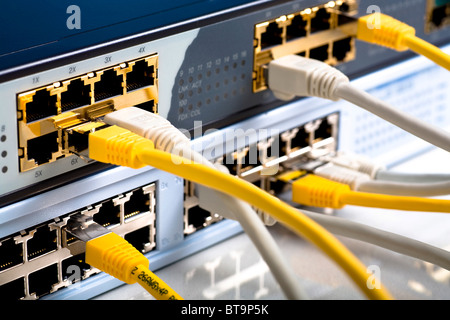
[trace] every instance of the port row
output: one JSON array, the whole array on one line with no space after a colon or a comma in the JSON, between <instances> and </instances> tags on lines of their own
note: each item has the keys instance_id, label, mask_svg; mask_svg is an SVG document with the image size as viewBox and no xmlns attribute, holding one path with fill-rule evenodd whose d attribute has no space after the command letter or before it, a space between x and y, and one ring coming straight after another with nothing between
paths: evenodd
<instances>
[{"instance_id":1,"label":"port row","mask_svg":"<svg viewBox=\"0 0 450 320\"><path fill-rule=\"evenodd\" d=\"M339 121L339 113L334 113L329 115L309 122L305 124L283 132L278 135L247 146L219 158L214 161L224 165L229 169L230 173L248 181L273 194L283 191L284 186L274 177L295 166L335 152L337 147L337 136ZM199 200L195 194L194 184L185 180L184 193L184 235L190 235L223 219L219 214L205 210L199 206ZM272 218L254 208L267 225L275 223Z\"/></svg>"},{"instance_id":2,"label":"port row","mask_svg":"<svg viewBox=\"0 0 450 320\"><path fill-rule=\"evenodd\" d=\"M112 111L132 106L137 106L151 112L157 112L158 100L158 54L131 61L121 63L113 67L90 72L74 78L58 81L36 89L21 93L17 95L19 144L18 148L20 171L26 171L81 151L86 148L86 139L81 135L76 134L88 129L92 119L98 118ZM66 136L66 129L71 126L79 128L71 132L70 136Z\"/></svg>"},{"instance_id":3,"label":"port row","mask_svg":"<svg viewBox=\"0 0 450 320\"><path fill-rule=\"evenodd\" d=\"M342 1L330 1L322 5L287 14L274 19L265 21L254 26L254 60L253 91L257 92L267 89L266 81L263 67L274 59L293 54L299 55L323 61L332 65L336 65L340 63L349 61L355 58L355 39L351 35L349 27L355 22L348 16L357 12L357 2L353 0Z\"/></svg>"},{"instance_id":4,"label":"port row","mask_svg":"<svg viewBox=\"0 0 450 320\"><path fill-rule=\"evenodd\" d=\"M92 216L94 221L110 229L124 238L144 254L152 250L156 247L155 238L156 231L155 224L155 215L156 201L155 182L123 193L68 214L63 215L58 218L30 229L24 230L16 234L0 239L0 296L3 300L34 299L68 286L100 272L100 270L93 268L84 262L84 245L64 231L70 215L81 212L86 215Z\"/></svg>"}]
</instances>

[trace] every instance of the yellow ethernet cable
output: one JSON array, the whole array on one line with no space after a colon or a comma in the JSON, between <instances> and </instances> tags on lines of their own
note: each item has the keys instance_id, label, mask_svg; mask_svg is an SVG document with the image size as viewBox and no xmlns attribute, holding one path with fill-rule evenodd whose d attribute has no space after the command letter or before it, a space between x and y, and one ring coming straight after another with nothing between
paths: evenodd
<instances>
[{"instance_id":1,"label":"yellow ethernet cable","mask_svg":"<svg viewBox=\"0 0 450 320\"><path fill-rule=\"evenodd\" d=\"M96 131L89 134L89 157L97 161L135 168L139 168L148 165L222 192L240 199L266 212L283 224L318 247L342 268L367 297L371 299L393 299L388 291L382 286L374 288L369 288L367 281L370 275L365 267L344 245L325 229L296 209L252 184L248 182L205 165L156 149L151 141L129 131L116 126L113 126Z\"/></svg>"},{"instance_id":2,"label":"yellow ethernet cable","mask_svg":"<svg viewBox=\"0 0 450 320\"><path fill-rule=\"evenodd\" d=\"M357 31L356 35L357 39L380 45L385 46L398 51L404 51L409 49L417 53L426 57L437 64L450 71L450 56L437 47L415 35L415 29L412 27L387 15L380 13L374 13L359 18L357 24Z\"/></svg>"},{"instance_id":3,"label":"yellow ethernet cable","mask_svg":"<svg viewBox=\"0 0 450 320\"><path fill-rule=\"evenodd\" d=\"M352 205L377 208L412 211L437 212L450 213L450 201L446 200L404 196L398 196L352 191L348 185L330 180L322 177L311 174L308 174L292 182L292 200L297 203L308 206L325 207L339 209L347 205Z\"/></svg>"},{"instance_id":4,"label":"yellow ethernet cable","mask_svg":"<svg viewBox=\"0 0 450 320\"><path fill-rule=\"evenodd\" d=\"M127 241L123 238L104 227L94 222L92 217L79 213L71 216L66 227L66 231L80 240L85 244L85 262L90 265L113 276L114 277L128 284L138 283L149 293L158 300L183 300L183 298L158 277L148 269L149 262L147 258Z\"/></svg>"}]
</instances>

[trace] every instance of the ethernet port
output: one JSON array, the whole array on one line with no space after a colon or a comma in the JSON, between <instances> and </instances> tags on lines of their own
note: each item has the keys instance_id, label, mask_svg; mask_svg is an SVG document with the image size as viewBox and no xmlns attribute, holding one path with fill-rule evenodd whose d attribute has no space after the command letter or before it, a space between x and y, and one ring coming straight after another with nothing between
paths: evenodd
<instances>
[{"instance_id":1,"label":"ethernet port","mask_svg":"<svg viewBox=\"0 0 450 320\"><path fill-rule=\"evenodd\" d=\"M0 242L0 272L2 271L23 263L23 251L21 243L17 244L13 238L9 238Z\"/></svg>"},{"instance_id":2,"label":"ethernet port","mask_svg":"<svg viewBox=\"0 0 450 320\"><path fill-rule=\"evenodd\" d=\"M328 59L329 55L328 51L329 47L329 45L327 44L310 50L309 58L314 59L322 61L326 61Z\"/></svg>"},{"instance_id":3,"label":"ethernet port","mask_svg":"<svg viewBox=\"0 0 450 320\"><path fill-rule=\"evenodd\" d=\"M343 12L348 13L350 10L350 6L346 3L342 3L339 8L340 11Z\"/></svg>"},{"instance_id":4,"label":"ethernet port","mask_svg":"<svg viewBox=\"0 0 450 320\"><path fill-rule=\"evenodd\" d=\"M54 284L58 283L58 269L57 264L54 264L32 273L28 277L30 295L31 294L35 293L37 297L50 293Z\"/></svg>"},{"instance_id":5,"label":"ethernet port","mask_svg":"<svg viewBox=\"0 0 450 320\"><path fill-rule=\"evenodd\" d=\"M0 286L0 297L1 301L9 301L20 300L20 299L25 297L25 279L23 278L19 278L17 279L7 283Z\"/></svg>"},{"instance_id":6,"label":"ethernet port","mask_svg":"<svg viewBox=\"0 0 450 320\"><path fill-rule=\"evenodd\" d=\"M49 162L52 158L52 153L59 151L58 140L58 132L55 131L51 133L43 135L39 137L31 139L27 141L27 159L34 159L37 165L40 165Z\"/></svg>"},{"instance_id":7,"label":"ethernet port","mask_svg":"<svg viewBox=\"0 0 450 320\"><path fill-rule=\"evenodd\" d=\"M94 215L93 220L99 224L105 227L107 227L111 225L119 224L120 222L120 207L118 206L114 206L114 202L110 200L102 203L100 209L99 207L99 212Z\"/></svg>"},{"instance_id":8,"label":"ethernet port","mask_svg":"<svg viewBox=\"0 0 450 320\"><path fill-rule=\"evenodd\" d=\"M261 35L261 49L264 49L273 46L277 45L282 44L282 37L283 29L279 27L277 22L271 22L267 27L266 31Z\"/></svg>"},{"instance_id":9,"label":"ethernet port","mask_svg":"<svg viewBox=\"0 0 450 320\"><path fill-rule=\"evenodd\" d=\"M123 76L117 74L115 70L111 69L105 71L101 76L100 80L94 84L94 93L95 101L103 100L111 97L123 94L123 89L122 85L123 81Z\"/></svg>"},{"instance_id":10,"label":"ethernet port","mask_svg":"<svg viewBox=\"0 0 450 320\"><path fill-rule=\"evenodd\" d=\"M154 100L151 100L135 105L135 107L139 108L152 113L157 113L157 108Z\"/></svg>"},{"instance_id":11,"label":"ethernet port","mask_svg":"<svg viewBox=\"0 0 450 320\"><path fill-rule=\"evenodd\" d=\"M73 256L62 261L61 264L63 280L70 280L72 283L80 281L86 271L90 270L91 266L85 262L85 254L84 253Z\"/></svg>"},{"instance_id":12,"label":"ethernet port","mask_svg":"<svg viewBox=\"0 0 450 320\"><path fill-rule=\"evenodd\" d=\"M347 56L348 52L350 52L352 48L352 39L353 38L350 37L334 42L333 45L332 55L339 61L344 61Z\"/></svg>"},{"instance_id":13,"label":"ethernet port","mask_svg":"<svg viewBox=\"0 0 450 320\"><path fill-rule=\"evenodd\" d=\"M447 7L448 6L444 5L433 9L431 16L431 21L438 29L442 24L443 22L446 17L449 17L449 15L447 11Z\"/></svg>"},{"instance_id":14,"label":"ethernet port","mask_svg":"<svg viewBox=\"0 0 450 320\"><path fill-rule=\"evenodd\" d=\"M192 207L187 210L188 218L188 225L191 226L191 225L197 230L204 228L206 224L205 223L207 219L211 216L211 212L204 209L197 205Z\"/></svg>"},{"instance_id":15,"label":"ethernet port","mask_svg":"<svg viewBox=\"0 0 450 320\"><path fill-rule=\"evenodd\" d=\"M234 153L232 153L223 156L223 165L225 165L228 169L230 174L233 175L237 175L237 161L235 158Z\"/></svg>"},{"instance_id":16,"label":"ethernet port","mask_svg":"<svg viewBox=\"0 0 450 320\"><path fill-rule=\"evenodd\" d=\"M57 96L55 95L50 95L49 91L45 89L40 90L36 91L31 102L26 103L26 122L29 123L33 121L39 120L47 117L52 116L57 114L57 110L56 106Z\"/></svg>"},{"instance_id":17,"label":"ethernet port","mask_svg":"<svg viewBox=\"0 0 450 320\"><path fill-rule=\"evenodd\" d=\"M141 213L148 212L149 212L150 208L150 199L149 194L144 194L144 193L141 187L140 189L135 190L130 197L129 201L125 202L124 205L124 216L125 220L135 216Z\"/></svg>"},{"instance_id":18,"label":"ethernet port","mask_svg":"<svg viewBox=\"0 0 450 320\"><path fill-rule=\"evenodd\" d=\"M243 171L245 171L262 164L261 161L259 151L257 145L253 145L248 148L248 151L245 157L244 157L242 165Z\"/></svg>"},{"instance_id":19,"label":"ethernet port","mask_svg":"<svg viewBox=\"0 0 450 320\"><path fill-rule=\"evenodd\" d=\"M135 63L132 67L132 71L126 74L127 87L127 91L135 90L143 87L148 86L154 85L155 81L155 66L149 66L146 60L140 60Z\"/></svg>"},{"instance_id":20,"label":"ethernet port","mask_svg":"<svg viewBox=\"0 0 450 320\"><path fill-rule=\"evenodd\" d=\"M61 112L63 112L76 108L86 105L90 104L91 100L90 93L90 85L85 85L82 79L77 79L71 81L67 88L67 91L61 93Z\"/></svg>"},{"instance_id":21,"label":"ethernet port","mask_svg":"<svg viewBox=\"0 0 450 320\"><path fill-rule=\"evenodd\" d=\"M291 151L295 151L309 146L310 136L308 132L303 128L300 128L296 135L291 141Z\"/></svg>"},{"instance_id":22,"label":"ethernet port","mask_svg":"<svg viewBox=\"0 0 450 320\"><path fill-rule=\"evenodd\" d=\"M27 246L28 260L31 260L45 254L53 251L57 249L57 234L56 230L51 230L47 225L43 225L45 226L38 227L33 235L33 237L27 241Z\"/></svg>"},{"instance_id":23,"label":"ethernet port","mask_svg":"<svg viewBox=\"0 0 450 320\"><path fill-rule=\"evenodd\" d=\"M268 159L272 160L280 158L283 154L283 150L282 146L281 137L279 136L274 136L276 137L272 137L272 143L266 148L265 153L266 159ZM264 150L259 150L259 158L260 158L259 162L263 164L262 154Z\"/></svg>"},{"instance_id":24,"label":"ethernet port","mask_svg":"<svg viewBox=\"0 0 450 320\"><path fill-rule=\"evenodd\" d=\"M286 38L288 41L306 36L307 21L303 19L302 15L297 15L291 20L291 24L287 26L286 33Z\"/></svg>"},{"instance_id":25,"label":"ethernet port","mask_svg":"<svg viewBox=\"0 0 450 320\"><path fill-rule=\"evenodd\" d=\"M337 14L337 26L341 26L351 22L354 22L354 18L345 14Z\"/></svg>"},{"instance_id":26,"label":"ethernet port","mask_svg":"<svg viewBox=\"0 0 450 320\"><path fill-rule=\"evenodd\" d=\"M313 143L316 143L326 139L332 137L332 129L333 131L332 124L331 126L325 118L314 132L314 139Z\"/></svg>"},{"instance_id":27,"label":"ethernet port","mask_svg":"<svg viewBox=\"0 0 450 320\"><path fill-rule=\"evenodd\" d=\"M324 8L320 8L316 13L314 18L311 19L311 27L310 32L311 34L320 31L329 30L330 28L330 18L331 16L329 12Z\"/></svg>"},{"instance_id":28,"label":"ethernet port","mask_svg":"<svg viewBox=\"0 0 450 320\"><path fill-rule=\"evenodd\" d=\"M125 235L124 238L139 251L145 253L151 242L150 235L150 228L151 227L147 226L131 232Z\"/></svg>"},{"instance_id":29,"label":"ethernet port","mask_svg":"<svg viewBox=\"0 0 450 320\"><path fill-rule=\"evenodd\" d=\"M68 133L67 137L68 141L68 146L70 150L76 152L74 153L78 153L88 149L88 136L87 134L83 134L75 131L71 131L73 132Z\"/></svg>"}]
</instances>

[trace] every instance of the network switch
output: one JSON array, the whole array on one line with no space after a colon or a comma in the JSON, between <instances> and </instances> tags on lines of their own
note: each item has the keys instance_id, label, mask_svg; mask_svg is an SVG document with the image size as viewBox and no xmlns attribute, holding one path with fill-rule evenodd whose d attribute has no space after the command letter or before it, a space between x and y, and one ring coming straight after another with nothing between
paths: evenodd
<instances>
[{"instance_id":1,"label":"network switch","mask_svg":"<svg viewBox=\"0 0 450 320\"><path fill-rule=\"evenodd\" d=\"M444 127L450 125L448 102L449 82L439 68L407 52L400 53L359 42L351 32L353 18L366 13L372 3L368 1L276 1L238 1L212 6L201 16L195 14L142 28L133 27L114 38L104 37L95 45L90 41L75 44L69 52L31 50L37 53L34 61L25 60L21 52L0 57L9 68L0 70L0 209L0 296L10 299L89 299L122 284L85 263L83 245L64 231L69 217L79 213L92 217L94 221L122 236L147 256L153 269L158 269L241 232L239 223L202 208L193 183L152 168L133 170L96 163L87 157L88 143L85 134L105 127L102 117L113 111L135 106L160 115L191 136L193 148L201 152L212 162L225 165L231 174L248 181L276 196L287 188L275 176L342 149L369 156L389 166L409 157L426 148L408 135L347 103L300 98L287 103L277 100L267 87L266 66L273 59L294 54L321 60L345 72L355 84L436 125ZM418 34L440 46L447 44L450 39L446 28L448 5L446 1L402 1L398 6L387 0L378 2L380 10L416 26ZM185 1L166 9L174 11L195 5ZM257 211L267 226L276 222L265 213ZM86 36L94 38L98 31L86 29ZM428 78L437 79L435 84L429 85ZM395 88L399 94L393 96L390 88Z\"/></svg>"},{"instance_id":2,"label":"network switch","mask_svg":"<svg viewBox=\"0 0 450 320\"><path fill-rule=\"evenodd\" d=\"M36 227L25 229L0 241L2 261L1 266L1 296L6 299L35 299L89 277L100 271L84 263L84 251L80 243L64 230L68 220L73 215L79 213L93 218L94 221L122 236L142 252L148 252L155 248L155 217L156 199L155 194L156 188L154 183L152 183L101 201L67 214L59 216ZM73 268L78 266L78 270ZM12 297L11 292L15 293Z\"/></svg>"}]
</instances>

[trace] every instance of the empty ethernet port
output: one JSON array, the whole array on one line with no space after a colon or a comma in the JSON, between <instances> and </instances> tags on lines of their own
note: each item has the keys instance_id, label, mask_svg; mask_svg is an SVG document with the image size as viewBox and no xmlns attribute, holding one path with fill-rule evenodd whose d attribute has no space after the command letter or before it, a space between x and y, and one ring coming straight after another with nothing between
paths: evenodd
<instances>
[{"instance_id":1,"label":"empty ethernet port","mask_svg":"<svg viewBox=\"0 0 450 320\"><path fill-rule=\"evenodd\" d=\"M286 31L286 38L288 41L306 36L307 21L303 19L302 15L297 15L291 20L291 24L287 26Z\"/></svg>"},{"instance_id":2,"label":"empty ethernet port","mask_svg":"<svg viewBox=\"0 0 450 320\"><path fill-rule=\"evenodd\" d=\"M285 150L286 152L285 145L278 134L277 136L273 137L273 141L267 149L266 154L267 158L272 159L280 158L281 157L285 155Z\"/></svg>"},{"instance_id":3,"label":"empty ethernet port","mask_svg":"<svg viewBox=\"0 0 450 320\"><path fill-rule=\"evenodd\" d=\"M82 79L77 79L71 81L67 88L67 91L61 93L61 112L63 112L86 105L90 104L91 100L90 93L90 85L85 85Z\"/></svg>"},{"instance_id":4,"label":"empty ethernet port","mask_svg":"<svg viewBox=\"0 0 450 320\"><path fill-rule=\"evenodd\" d=\"M339 61L344 61L347 56L347 55L352 49L352 39L353 38L350 37L334 42L333 45L332 55Z\"/></svg>"},{"instance_id":5,"label":"empty ethernet port","mask_svg":"<svg viewBox=\"0 0 450 320\"><path fill-rule=\"evenodd\" d=\"M267 27L265 32L261 34L261 49L264 49L273 46L277 45L282 44L282 37L283 29L279 27L277 22L271 22Z\"/></svg>"},{"instance_id":6,"label":"empty ethernet port","mask_svg":"<svg viewBox=\"0 0 450 320\"><path fill-rule=\"evenodd\" d=\"M124 218L127 219L131 218L141 213L150 211L150 195L143 192L142 188L134 190L128 201L124 203Z\"/></svg>"},{"instance_id":7,"label":"empty ethernet port","mask_svg":"<svg viewBox=\"0 0 450 320\"><path fill-rule=\"evenodd\" d=\"M299 128L299 129L296 135L291 141L291 151L295 151L309 146L310 136L308 132L303 128Z\"/></svg>"},{"instance_id":8,"label":"empty ethernet port","mask_svg":"<svg viewBox=\"0 0 450 320\"><path fill-rule=\"evenodd\" d=\"M151 100L135 105L135 107L139 108L152 113L157 113L157 107L154 100Z\"/></svg>"},{"instance_id":9,"label":"empty ethernet port","mask_svg":"<svg viewBox=\"0 0 450 320\"><path fill-rule=\"evenodd\" d=\"M195 230L199 230L205 227L207 219L211 216L211 212L204 209L197 205L192 207L187 210L188 218L188 225L194 227Z\"/></svg>"},{"instance_id":10,"label":"empty ethernet port","mask_svg":"<svg viewBox=\"0 0 450 320\"><path fill-rule=\"evenodd\" d=\"M29 286L29 290L30 294L36 294L36 298L46 294L50 293L54 284L58 283L58 271L57 264L54 264L29 274L28 278Z\"/></svg>"},{"instance_id":11,"label":"empty ethernet port","mask_svg":"<svg viewBox=\"0 0 450 320\"><path fill-rule=\"evenodd\" d=\"M135 63L132 67L132 71L126 74L126 80L127 84L126 85L127 91L135 90L146 86L150 86L155 84L155 66L149 66L146 60L140 60Z\"/></svg>"},{"instance_id":12,"label":"empty ethernet port","mask_svg":"<svg viewBox=\"0 0 450 320\"><path fill-rule=\"evenodd\" d=\"M62 274L63 280L69 280L72 284L81 280L85 272L91 269L91 266L85 262L85 254L83 253L66 259L61 262ZM81 272L78 271L83 271Z\"/></svg>"},{"instance_id":13,"label":"empty ethernet port","mask_svg":"<svg viewBox=\"0 0 450 320\"><path fill-rule=\"evenodd\" d=\"M26 103L26 122L29 123L33 121L39 120L47 117L52 116L57 114L57 110L56 103L57 99L56 95L50 95L49 91L45 89L40 90L36 91L31 102Z\"/></svg>"},{"instance_id":14,"label":"empty ethernet port","mask_svg":"<svg viewBox=\"0 0 450 320\"><path fill-rule=\"evenodd\" d=\"M100 80L94 84L94 93L95 101L99 101L115 96L123 94L123 89L122 85L123 81L123 76L117 74L115 70L111 69L105 71L101 76Z\"/></svg>"},{"instance_id":15,"label":"empty ethernet port","mask_svg":"<svg viewBox=\"0 0 450 320\"><path fill-rule=\"evenodd\" d=\"M79 133L75 131L73 131L67 134L68 144L69 149L74 152L77 153L88 149L88 135L86 134Z\"/></svg>"},{"instance_id":16,"label":"empty ethernet port","mask_svg":"<svg viewBox=\"0 0 450 320\"><path fill-rule=\"evenodd\" d=\"M0 297L1 301L9 301L20 300L20 299L25 297L25 279L23 278L19 278L17 279L9 282L0 286Z\"/></svg>"},{"instance_id":17,"label":"empty ethernet port","mask_svg":"<svg viewBox=\"0 0 450 320\"><path fill-rule=\"evenodd\" d=\"M331 126L325 118L314 132L314 139L313 143L316 143L326 139L332 137L332 129L333 131L332 124Z\"/></svg>"},{"instance_id":18,"label":"empty ethernet port","mask_svg":"<svg viewBox=\"0 0 450 320\"><path fill-rule=\"evenodd\" d=\"M34 138L27 141L27 159L34 159L35 163L39 165L49 162L52 158L52 154L58 151L59 147L58 146L58 132L55 131L51 133L43 135L39 137Z\"/></svg>"},{"instance_id":19,"label":"empty ethernet port","mask_svg":"<svg viewBox=\"0 0 450 320\"><path fill-rule=\"evenodd\" d=\"M350 6L346 3L342 3L339 7L339 11L347 13L350 11Z\"/></svg>"},{"instance_id":20,"label":"empty ethernet port","mask_svg":"<svg viewBox=\"0 0 450 320\"><path fill-rule=\"evenodd\" d=\"M94 215L93 220L99 224L105 227L107 227L111 225L119 224L120 222L120 207L118 206L114 206L113 200L109 200L102 203L97 214Z\"/></svg>"},{"instance_id":21,"label":"empty ethernet port","mask_svg":"<svg viewBox=\"0 0 450 320\"><path fill-rule=\"evenodd\" d=\"M242 164L242 171L245 171L257 166L261 165L260 150L259 150L257 145L256 144L251 146L248 149L248 151L243 159Z\"/></svg>"},{"instance_id":22,"label":"empty ethernet port","mask_svg":"<svg viewBox=\"0 0 450 320\"><path fill-rule=\"evenodd\" d=\"M330 18L331 16L329 12L324 8L320 8L316 13L314 18L311 19L311 26L310 33L314 33L320 31L329 30L330 28Z\"/></svg>"},{"instance_id":23,"label":"empty ethernet port","mask_svg":"<svg viewBox=\"0 0 450 320\"><path fill-rule=\"evenodd\" d=\"M224 165L228 168L230 174L233 175L237 175L237 160L235 157L235 153L231 153L231 154L224 155L222 160Z\"/></svg>"},{"instance_id":24,"label":"empty ethernet port","mask_svg":"<svg viewBox=\"0 0 450 320\"><path fill-rule=\"evenodd\" d=\"M444 5L433 9L431 16L431 21L434 25L435 27L440 28L443 23L444 19L445 19L450 16L450 3L448 8L447 5Z\"/></svg>"},{"instance_id":25,"label":"empty ethernet port","mask_svg":"<svg viewBox=\"0 0 450 320\"><path fill-rule=\"evenodd\" d=\"M141 252L148 252L148 248L150 247L151 242L150 235L151 235L149 226L147 226L134 231L133 231L129 233L124 236L125 240L126 240L138 250Z\"/></svg>"},{"instance_id":26,"label":"empty ethernet port","mask_svg":"<svg viewBox=\"0 0 450 320\"><path fill-rule=\"evenodd\" d=\"M57 235L56 230L51 230L47 225L43 225L45 226L38 227L33 235L33 237L27 241L27 248L28 260L36 258L45 254L53 251L57 249Z\"/></svg>"},{"instance_id":27,"label":"empty ethernet port","mask_svg":"<svg viewBox=\"0 0 450 320\"><path fill-rule=\"evenodd\" d=\"M21 243L17 244L13 238L9 238L4 240L0 242L0 272L2 271L23 263L23 251Z\"/></svg>"},{"instance_id":28,"label":"empty ethernet port","mask_svg":"<svg viewBox=\"0 0 450 320\"><path fill-rule=\"evenodd\" d=\"M312 59L320 60L321 61L325 61L328 59L329 55L328 51L329 47L329 45L328 44L315 48L311 49L310 52L309 57Z\"/></svg>"}]
</instances>

